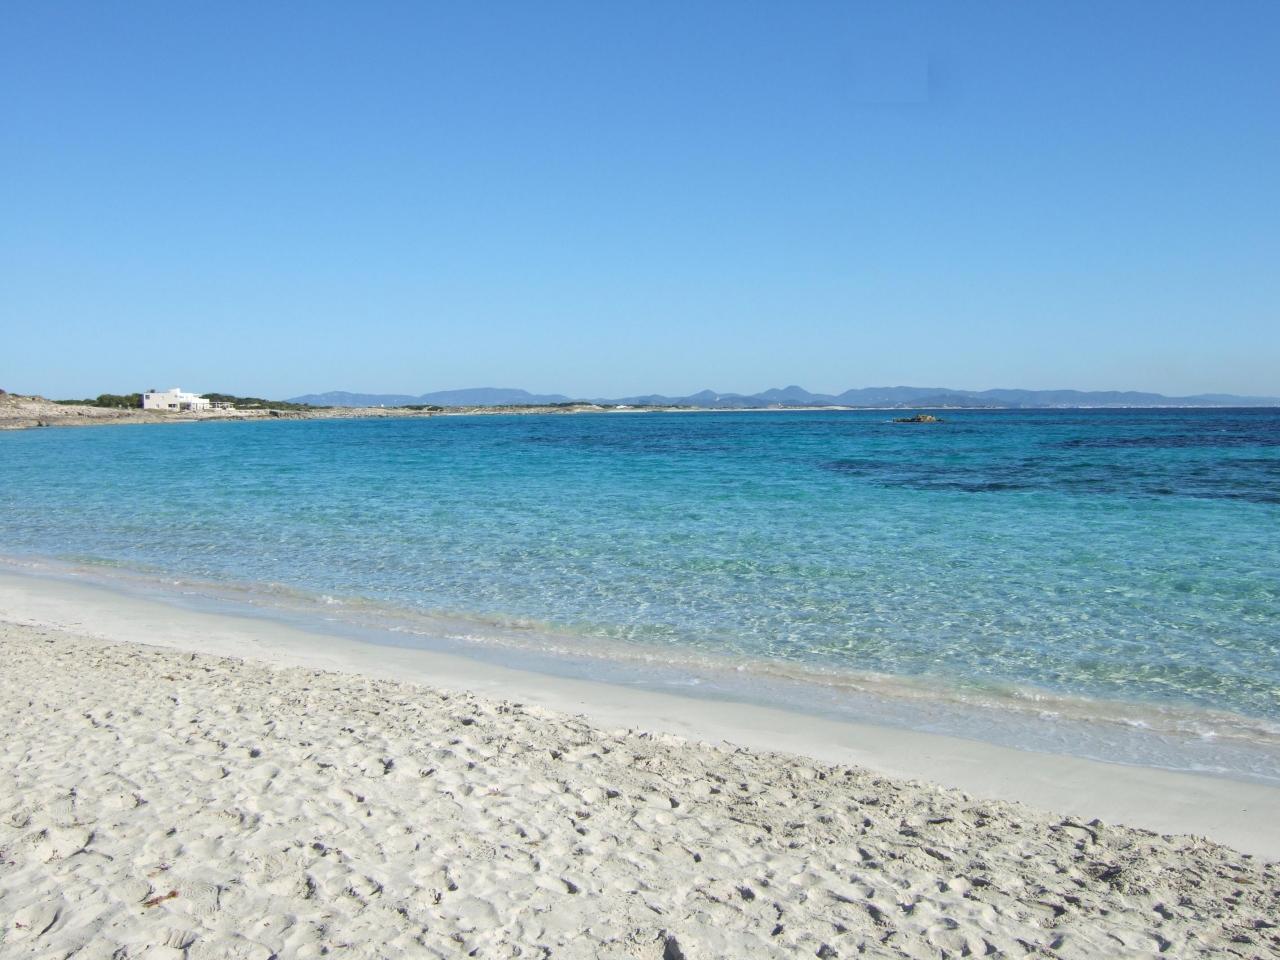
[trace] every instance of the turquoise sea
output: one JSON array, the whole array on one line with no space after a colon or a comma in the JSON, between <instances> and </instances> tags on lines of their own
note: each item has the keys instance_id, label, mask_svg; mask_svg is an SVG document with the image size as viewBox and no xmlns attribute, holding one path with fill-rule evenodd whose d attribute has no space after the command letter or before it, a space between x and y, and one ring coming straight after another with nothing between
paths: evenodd
<instances>
[{"instance_id":1,"label":"turquoise sea","mask_svg":"<svg viewBox=\"0 0 1280 960\"><path fill-rule=\"evenodd\" d=\"M380 642L448 649L531 668L711 696L779 703L806 712L941 731L1028 747L1265 780L1280 780L1280 410L947 411L937 425L897 424L883 411L477 416L54 429L0 434L0 551L11 569L88 576L188 603L250 610Z\"/></svg>"}]
</instances>

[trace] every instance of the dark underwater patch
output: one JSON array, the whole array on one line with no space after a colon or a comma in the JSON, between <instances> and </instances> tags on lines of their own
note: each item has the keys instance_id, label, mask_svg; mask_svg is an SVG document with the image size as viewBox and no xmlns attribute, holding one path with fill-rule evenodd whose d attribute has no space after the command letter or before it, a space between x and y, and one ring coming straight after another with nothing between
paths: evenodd
<instances>
[{"instance_id":1,"label":"dark underwater patch","mask_svg":"<svg viewBox=\"0 0 1280 960\"><path fill-rule=\"evenodd\" d=\"M1273 447L1280 446L1280 434L1229 434L1219 433L1193 434L1121 436L1079 437L1058 441L1053 446L1059 449L1155 449Z\"/></svg>"},{"instance_id":2,"label":"dark underwater patch","mask_svg":"<svg viewBox=\"0 0 1280 960\"><path fill-rule=\"evenodd\" d=\"M917 459L907 461L867 458L844 458L823 462L820 469L884 486L931 491L955 491L978 494L1039 491L1089 495L1165 498L1178 497L1229 500L1271 504L1280 503L1280 459L1262 458L1231 459L1219 464L1185 464L1180 471L1177 464L1151 463L1105 465L1079 462L1066 458L1027 457L978 463Z\"/></svg>"}]
</instances>

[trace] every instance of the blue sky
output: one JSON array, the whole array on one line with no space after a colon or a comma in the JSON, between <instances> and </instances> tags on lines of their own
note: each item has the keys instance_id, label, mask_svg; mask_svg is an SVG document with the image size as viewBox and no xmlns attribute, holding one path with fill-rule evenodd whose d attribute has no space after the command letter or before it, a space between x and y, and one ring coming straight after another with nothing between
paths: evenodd
<instances>
[{"instance_id":1,"label":"blue sky","mask_svg":"<svg viewBox=\"0 0 1280 960\"><path fill-rule=\"evenodd\" d=\"M796 382L816 391L899 383L962 387L1116 388L1280 394L1280 3L1269 2L855 3L62 3L6 3L0 52L0 388L62 397L170 386L274 396L329 389L404 392L487 385L594 395L760 389Z\"/></svg>"}]
</instances>

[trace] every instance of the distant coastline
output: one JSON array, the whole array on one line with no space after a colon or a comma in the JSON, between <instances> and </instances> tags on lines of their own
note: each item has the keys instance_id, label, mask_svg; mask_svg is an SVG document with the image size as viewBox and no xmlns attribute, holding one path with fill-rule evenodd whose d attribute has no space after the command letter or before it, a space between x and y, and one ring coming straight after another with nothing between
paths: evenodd
<instances>
[{"instance_id":1,"label":"distant coastline","mask_svg":"<svg viewBox=\"0 0 1280 960\"><path fill-rule=\"evenodd\" d=\"M997 409L1059 408L1068 409L1103 407L1134 408L1174 407L1178 408L1280 406L1280 397L1212 393L1178 396L1130 390L1054 390L990 389L978 391L941 387L900 386L853 388L838 394L815 393L794 385L747 394L706 390L683 396L649 394L611 398L531 393L523 389L486 387L430 392L419 395L357 393L338 391L292 397L289 403L331 407L360 407L420 405L463 407L587 404L606 407L645 407L711 409Z\"/></svg>"},{"instance_id":2,"label":"distant coastline","mask_svg":"<svg viewBox=\"0 0 1280 960\"><path fill-rule=\"evenodd\" d=\"M446 415L477 414L530 413L625 412L586 405L553 406L448 408L416 409L408 407L342 407L234 409L203 411L162 411L60 403L42 397L7 394L0 397L0 430L16 430L46 427L64 427L205 422L382 418L422 418Z\"/></svg>"},{"instance_id":3,"label":"distant coastline","mask_svg":"<svg viewBox=\"0 0 1280 960\"><path fill-rule=\"evenodd\" d=\"M969 404L963 405L898 403L881 405L764 403L752 406L720 406L671 403L663 404L614 404L590 402L483 404L448 406L403 405L397 406L331 406L299 407L297 400L288 402L280 408L230 409L176 412L95 406L52 401L43 397L0 393L0 431L56 427L77 427L139 424L165 424L200 422L355 419L418 419L443 416L689 413L740 413L905 410L1012 412L1034 410L1159 409L1273 409L1280 406L1280 399L1272 403L1172 403L1088 404L1024 407ZM1260 400L1269 398L1239 398Z\"/></svg>"}]
</instances>

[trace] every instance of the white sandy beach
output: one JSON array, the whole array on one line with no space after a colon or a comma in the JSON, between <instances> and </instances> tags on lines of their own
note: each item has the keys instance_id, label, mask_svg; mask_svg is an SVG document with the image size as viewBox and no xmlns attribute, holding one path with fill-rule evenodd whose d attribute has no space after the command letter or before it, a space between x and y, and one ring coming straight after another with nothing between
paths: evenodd
<instances>
[{"instance_id":1,"label":"white sandy beach","mask_svg":"<svg viewBox=\"0 0 1280 960\"><path fill-rule=\"evenodd\" d=\"M0 713L5 729L0 770L0 955L7 957L278 957L336 956L621 957L1280 956L1278 791L1259 785L1104 764L492 668L445 655L370 646L247 618L201 613L74 583L0 573Z\"/></svg>"}]
</instances>

